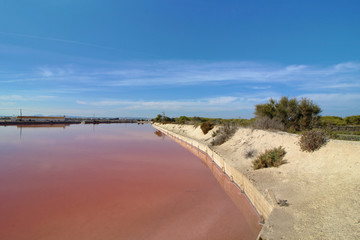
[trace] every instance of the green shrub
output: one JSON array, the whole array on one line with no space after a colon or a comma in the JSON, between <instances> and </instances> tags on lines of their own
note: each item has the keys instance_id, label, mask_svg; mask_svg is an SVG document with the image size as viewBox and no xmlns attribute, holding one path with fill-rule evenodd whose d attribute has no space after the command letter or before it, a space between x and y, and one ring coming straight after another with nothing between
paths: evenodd
<instances>
[{"instance_id":1,"label":"green shrub","mask_svg":"<svg viewBox=\"0 0 360 240\"><path fill-rule=\"evenodd\" d=\"M302 98L300 101L295 98L290 99L287 97L282 97L279 101L273 100L275 99L270 99L269 103L255 105L255 114L257 118L262 118L266 117L272 119L277 119L282 122L287 130L290 129L293 131L304 130L313 128L318 122L319 117L318 115L321 111L320 107L315 104L310 100L306 98Z\"/></svg>"},{"instance_id":2,"label":"green shrub","mask_svg":"<svg viewBox=\"0 0 360 240\"><path fill-rule=\"evenodd\" d=\"M203 123L202 123L200 127L204 134L207 134L212 128L213 130L214 125L210 122L208 121Z\"/></svg>"},{"instance_id":3,"label":"green shrub","mask_svg":"<svg viewBox=\"0 0 360 240\"><path fill-rule=\"evenodd\" d=\"M319 125L323 127L330 126L339 126L346 125L346 122L341 117L333 116L321 116L319 120Z\"/></svg>"},{"instance_id":4,"label":"green shrub","mask_svg":"<svg viewBox=\"0 0 360 240\"><path fill-rule=\"evenodd\" d=\"M190 118L189 118L185 116L180 116L179 118L175 118L175 122L179 124L185 124L190 121Z\"/></svg>"},{"instance_id":5,"label":"green shrub","mask_svg":"<svg viewBox=\"0 0 360 240\"><path fill-rule=\"evenodd\" d=\"M158 114L157 117L156 116L153 120L154 122L158 122L158 123L162 121L162 115Z\"/></svg>"},{"instance_id":6,"label":"green shrub","mask_svg":"<svg viewBox=\"0 0 360 240\"><path fill-rule=\"evenodd\" d=\"M312 152L319 149L322 145L323 146L328 140L327 134L324 131L320 130L311 130L303 132L303 133L300 138L299 143L301 150L304 151Z\"/></svg>"},{"instance_id":7,"label":"green shrub","mask_svg":"<svg viewBox=\"0 0 360 240\"><path fill-rule=\"evenodd\" d=\"M175 122L175 120L176 119L165 116L165 113L161 114L163 115L160 114L156 115L158 116L154 118L153 121L155 122L164 124L171 123Z\"/></svg>"},{"instance_id":8,"label":"green shrub","mask_svg":"<svg viewBox=\"0 0 360 240\"><path fill-rule=\"evenodd\" d=\"M267 150L262 154L257 157L252 163L253 163L253 168L256 169L266 168L273 167L277 167L285 163L284 157L286 153L285 149L281 146L280 147Z\"/></svg>"},{"instance_id":9,"label":"green shrub","mask_svg":"<svg viewBox=\"0 0 360 240\"><path fill-rule=\"evenodd\" d=\"M347 117L344 119L347 124L356 125L360 125L360 115L354 115L356 116L351 116Z\"/></svg>"}]
</instances>

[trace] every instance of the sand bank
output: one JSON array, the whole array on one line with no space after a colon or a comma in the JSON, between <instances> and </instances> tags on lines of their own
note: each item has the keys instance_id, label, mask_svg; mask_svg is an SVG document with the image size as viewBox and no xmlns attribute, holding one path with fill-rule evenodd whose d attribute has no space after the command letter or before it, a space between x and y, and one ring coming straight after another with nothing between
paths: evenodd
<instances>
[{"instance_id":1,"label":"sand bank","mask_svg":"<svg viewBox=\"0 0 360 240\"><path fill-rule=\"evenodd\" d=\"M222 145L210 148L215 152L231 167L235 168L250 181L273 208L273 209L262 230L262 238L267 239L360 239L360 142L353 142L332 140L319 150L313 153L302 152L297 144L299 139L297 135L280 132L274 132L241 128L236 133L231 139ZM286 157L287 163L277 168L252 170L251 163L257 155L270 148L283 146L287 152ZM182 125L168 124L159 126L170 131L192 139L202 144L209 146L212 139L212 133L215 129L204 135L199 127L195 128L189 125ZM276 202L280 200L288 200L289 206L280 207ZM246 158L244 154L251 150L255 152L254 158Z\"/></svg>"}]
</instances>

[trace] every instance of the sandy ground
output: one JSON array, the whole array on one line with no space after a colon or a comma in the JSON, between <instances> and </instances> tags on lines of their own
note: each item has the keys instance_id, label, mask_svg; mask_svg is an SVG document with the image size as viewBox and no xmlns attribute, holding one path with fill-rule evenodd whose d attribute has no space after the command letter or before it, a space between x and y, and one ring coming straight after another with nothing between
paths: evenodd
<instances>
[{"instance_id":1,"label":"sandy ground","mask_svg":"<svg viewBox=\"0 0 360 240\"><path fill-rule=\"evenodd\" d=\"M230 140L219 146L212 148L229 163L248 177L269 202L276 206L270 217L265 223L262 232L263 239L360 239L360 142L331 140L319 150L312 153L302 152L298 144L299 136L286 133L240 128ZM287 153L285 157L287 163L277 168L272 168L257 170L252 169L251 162L266 149L283 146ZM160 126L177 133L192 138L203 143L211 144L213 130L204 135L198 126L168 124ZM288 200L289 206L280 207L275 203L279 200ZM245 154L250 150L255 152L254 156L246 159Z\"/></svg>"}]
</instances>

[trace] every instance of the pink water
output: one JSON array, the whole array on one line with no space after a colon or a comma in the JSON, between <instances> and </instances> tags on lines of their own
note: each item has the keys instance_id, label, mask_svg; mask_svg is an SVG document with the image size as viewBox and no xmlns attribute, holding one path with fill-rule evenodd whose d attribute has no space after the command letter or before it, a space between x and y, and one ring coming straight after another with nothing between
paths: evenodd
<instances>
[{"instance_id":1,"label":"pink water","mask_svg":"<svg viewBox=\"0 0 360 240\"><path fill-rule=\"evenodd\" d=\"M261 227L256 213L244 196L234 187L229 188L232 183L224 181L224 174L211 172L212 167L204 162L170 138L154 134L155 129L148 125L124 124L112 125L73 125L62 128L34 128L0 127L0 239L12 240L73 239L206 239L256 239Z\"/></svg>"}]
</instances>

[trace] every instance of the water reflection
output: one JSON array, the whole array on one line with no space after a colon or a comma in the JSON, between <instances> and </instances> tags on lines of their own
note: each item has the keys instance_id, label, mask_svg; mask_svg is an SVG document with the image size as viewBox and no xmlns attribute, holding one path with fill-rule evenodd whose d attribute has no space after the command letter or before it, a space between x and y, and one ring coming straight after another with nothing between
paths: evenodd
<instances>
[{"instance_id":1,"label":"water reflection","mask_svg":"<svg viewBox=\"0 0 360 240\"><path fill-rule=\"evenodd\" d=\"M154 132L155 135L163 139L165 138L165 134L162 133L162 132L158 130Z\"/></svg>"},{"instance_id":2,"label":"water reflection","mask_svg":"<svg viewBox=\"0 0 360 240\"><path fill-rule=\"evenodd\" d=\"M259 216L255 212L251 210L253 207L245 195L229 178L212 160L209 155L202 151L174 137L170 136L171 138L196 156L207 166L221 187L227 195L231 198L233 202L242 214L246 216L245 220L249 223L253 223L259 221ZM261 230L261 224L249 224L254 232L257 232Z\"/></svg>"},{"instance_id":3,"label":"water reflection","mask_svg":"<svg viewBox=\"0 0 360 240\"><path fill-rule=\"evenodd\" d=\"M247 222L246 217L223 191L211 173L198 158L167 137L161 139L153 134L154 130L150 125L125 124L105 125L96 125L96 133L93 132L93 126L85 125L75 125L67 126L65 131L60 128L28 128L23 136L21 143L17 142L18 136L17 127L0 128L0 148L1 152L0 165L0 239L117 239L255 239L257 234L250 227L258 222Z\"/></svg>"},{"instance_id":4,"label":"water reflection","mask_svg":"<svg viewBox=\"0 0 360 240\"><path fill-rule=\"evenodd\" d=\"M15 125L18 126L16 127L21 129L26 128L62 128L66 129L64 128L71 125L69 124L28 124L26 125Z\"/></svg>"},{"instance_id":5,"label":"water reflection","mask_svg":"<svg viewBox=\"0 0 360 240\"><path fill-rule=\"evenodd\" d=\"M64 129L69 126L71 125L69 124L25 124L23 125L16 125L16 128L19 129L19 142L21 142L22 137L23 133L23 129L36 128L55 128L60 129L58 128ZM12 126L11 126L9 127L14 127Z\"/></svg>"}]
</instances>

